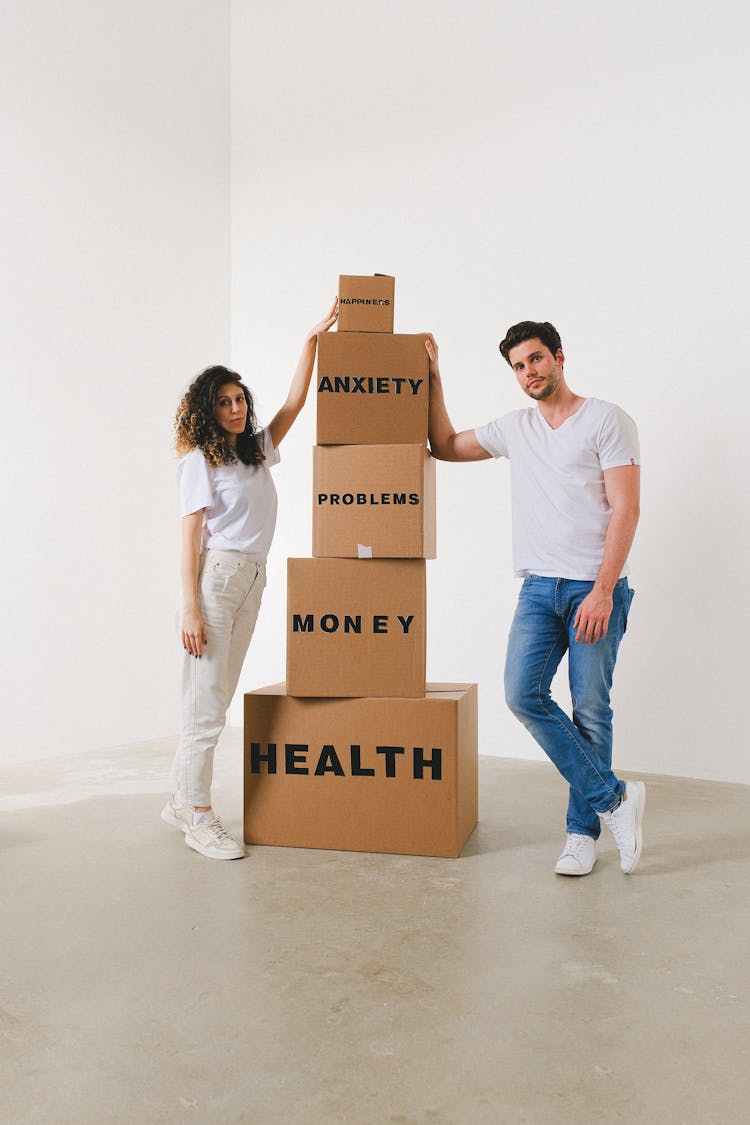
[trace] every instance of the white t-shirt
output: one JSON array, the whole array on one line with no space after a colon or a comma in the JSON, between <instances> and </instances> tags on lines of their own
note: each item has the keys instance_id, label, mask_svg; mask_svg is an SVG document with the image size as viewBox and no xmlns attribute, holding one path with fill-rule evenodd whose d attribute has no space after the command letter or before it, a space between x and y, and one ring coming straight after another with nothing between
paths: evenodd
<instances>
[{"instance_id":1,"label":"white t-shirt","mask_svg":"<svg viewBox=\"0 0 750 1125\"><path fill-rule=\"evenodd\" d=\"M511 467L512 522L514 571L521 577L528 574L594 581L602 564L604 540L611 514L604 486L603 470L619 466L641 464L636 423L617 405L589 397L558 429L552 429L536 406L516 411L475 429L476 440L494 457L508 457Z\"/></svg>"},{"instance_id":2,"label":"white t-shirt","mask_svg":"<svg viewBox=\"0 0 750 1125\"><path fill-rule=\"evenodd\" d=\"M266 560L274 534L277 512L277 494L269 468L279 463L280 456L272 441L269 428L264 428L260 435L262 448L266 459L261 465L246 465L239 461L214 467L209 465L200 449L195 449L180 459L176 468L182 517L204 508L202 545L206 549L235 550L249 554L259 561Z\"/></svg>"}]
</instances>

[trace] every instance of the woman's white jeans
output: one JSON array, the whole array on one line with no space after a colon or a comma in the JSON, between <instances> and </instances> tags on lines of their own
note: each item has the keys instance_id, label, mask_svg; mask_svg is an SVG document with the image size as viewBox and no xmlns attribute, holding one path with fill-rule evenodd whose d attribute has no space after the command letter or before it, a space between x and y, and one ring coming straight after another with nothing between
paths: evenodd
<instances>
[{"instance_id":1,"label":"woman's white jeans","mask_svg":"<svg viewBox=\"0 0 750 1125\"><path fill-rule=\"evenodd\" d=\"M181 735L174 768L176 788L188 805L210 807L214 749L226 721L226 714L237 686L243 663L255 626L266 581L266 564L240 552L208 549L202 556L198 585L199 601L208 639L200 659L185 652L182 673L182 712Z\"/></svg>"}]
</instances>

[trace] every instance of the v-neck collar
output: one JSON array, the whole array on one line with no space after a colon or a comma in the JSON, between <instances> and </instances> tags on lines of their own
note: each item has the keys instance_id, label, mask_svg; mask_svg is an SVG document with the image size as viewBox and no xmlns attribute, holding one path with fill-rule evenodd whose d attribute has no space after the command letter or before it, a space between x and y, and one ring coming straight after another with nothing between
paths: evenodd
<instances>
[{"instance_id":1,"label":"v-neck collar","mask_svg":"<svg viewBox=\"0 0 750 1125\"><path fill-rule=\"evenodd\" d=\"M578 407L561 422L558 426L554 427L547 421L539 407L536 407L540 418L546 429L553 433L559 432L566 424L579 415L581 411L589 400L588 397L584 397L582 401Z\"/></svg>"}]
</instances>

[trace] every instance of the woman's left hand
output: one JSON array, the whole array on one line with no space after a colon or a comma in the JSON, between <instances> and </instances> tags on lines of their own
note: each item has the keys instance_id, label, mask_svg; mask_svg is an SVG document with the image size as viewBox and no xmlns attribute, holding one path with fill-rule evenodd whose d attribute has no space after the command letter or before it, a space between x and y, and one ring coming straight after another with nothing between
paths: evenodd
<instances>
[{"instance_id":1,"label":"woman's left hand","mask_svg":"<svg viewBox=\"0 0 750 1125\"><path fill-rule=\"evenodd\" d=\"M329 311L321 322L312 328L308 334L307 339L314 340L319 333L328 331L336 322L338 315L338 309L339 301L337 295Z\"/></svg>"}]
</instances>

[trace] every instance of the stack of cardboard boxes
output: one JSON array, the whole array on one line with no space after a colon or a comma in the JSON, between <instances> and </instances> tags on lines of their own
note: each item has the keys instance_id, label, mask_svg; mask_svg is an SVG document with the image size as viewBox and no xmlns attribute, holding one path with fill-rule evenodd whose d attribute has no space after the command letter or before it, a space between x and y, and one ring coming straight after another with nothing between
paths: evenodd
<instances>
[{"instance_id":1,"label":"stack of cardboard boxes","mask_svg":"<svg viewBox=\"0 0 750 1125\"><path fill-rule=\"evenodd\" d=\"M393 334L394 281L393 277L340 277L338 331L318 336L317 439L313 460L313 559L288 559L287 681L245 695L245 841L250 843L457 857L477 821L477 685L426 684L426 559L435 557L435 470L427 448L429 372L424 335Z\"/></svg>"}]
</instances>

